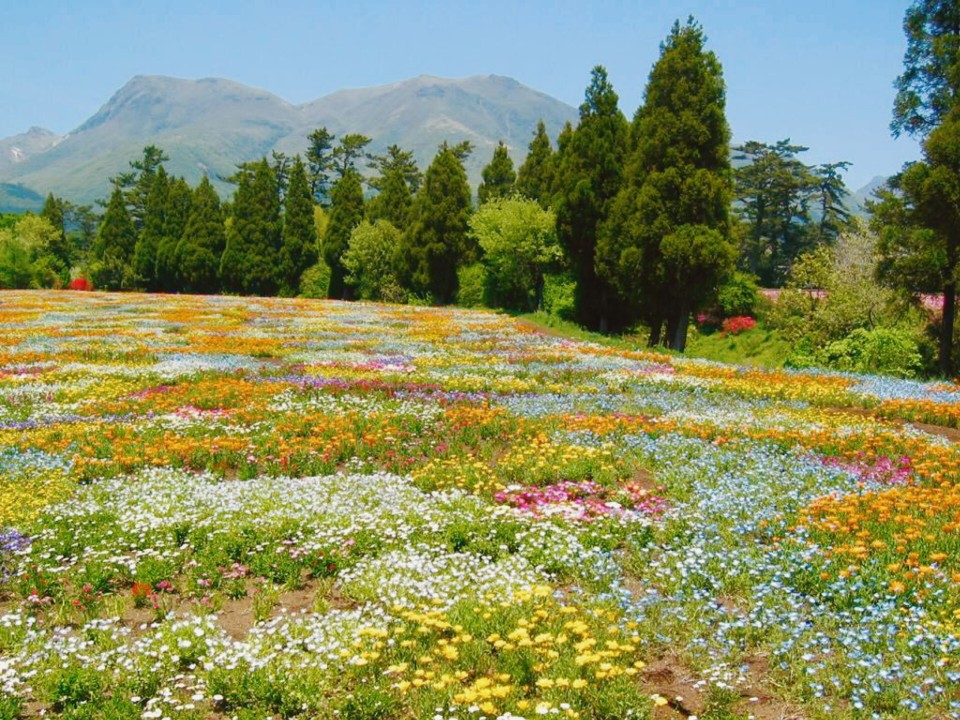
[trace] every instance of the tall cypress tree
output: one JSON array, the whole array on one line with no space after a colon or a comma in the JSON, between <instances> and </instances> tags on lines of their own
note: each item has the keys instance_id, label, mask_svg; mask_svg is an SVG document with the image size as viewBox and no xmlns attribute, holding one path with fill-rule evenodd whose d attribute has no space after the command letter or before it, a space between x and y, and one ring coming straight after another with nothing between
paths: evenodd
<instances>
[{"instance_id":1,"label":"tall cypress tree","mask_svg":"<svg viewBox=\"0 0 960 720\"><path fill-rule=\"evenodd\" d=\"M225 229L219 198L206 175L193 192L189 216L181 239L176 248L177 273L183 291L194 293L216 293L219 289L219 273L220 259L225 247Z\"/></svg>"},{"instance_id":2,"label":"tall cypress tree","mask_svg":"<svg viewBox=\"0 0 960 720\"><path fill-rule=\"evenodd\" d=\"M685 25L675 23L651 72L646 89L644 103L635 116L633 130L636 146L630 157L626 181L601 232L597 255L598 270L615 283L624 297L645 315L651 326L651 340L659 343L661 323L667 322L667 345L683 351L691 311L713 291L724 274L733 268L736 252L730 237L728 211L733 194L729 156L730 131L725 116L725 90L720 63L712 52L705 52L703 30L691 17Z\"/></svg>"},{"instance_id":3,"label":"tall cypress tree","mask_svg":"<svg viewBox=\"0 0 960 720\"><path fill-rule=\"evenodd\" d=\"M193 194L191 189L183 178L174 178L169 184L163 216L162 234L157 245L155 270L156 286L166 292L175 292L181 289L177 256L177 248L183 236L189 216Z\"/></svg>"},{"instance_id":4,"label":"tall cypress tree","mask_svg":"<svg viewBox=\"0 0 960 720\"><path fill-rule=\"evenodd\" d=\"M620 305L615 302L615 291L608 281L599 277L595 268L595 255L599 225L606 217L622 182L624 158L627 147L628 123L618 108L618 98L602 65L593 69L580 112L579 124L568 141L561 143L559 152L555 196L558 236L572 267L576 283L575 296L575 313L578 321L591 328L606 331L609 327L623 324L624 319L618 316Z\"/></svg>"},{"instance_id":5,"label":"tall cypress tree","mask_svg":"<svg viewBox=\"0 0 960 720\"><path fill-rule=\"evenodd\" d=\"M92 280L97 288L107 290L117 290L128 287L131 270L131 264L136 238L136 231L127 207L124 191L116 185L109 201L92 248L92 253L95 260L91 268Z\"/></svg>"},{"instance_id":6,"label":"tall cypress tree","mask_svg":"<svg viewBox=\"0 0 960 720\"><path fill-rule=\"evenodd\" d=\"M330 193L331 203L329 213L330 218L326 234L323 240L323 252L325 261L330 269L330 280L328 290L328 297L334 299L347 299L348 289L345 281L346 270L342 263L342 257L348 248L350 236L354 228L362 222L364 211L363 191L359 172L352 168L348 168L343 175L334 184Z\"/></svg>"},{"instance_id":7,"label":"tall cypress tree","mask_svg":"<svg viewBox=\"0 0 960 720\"><path fill-rule=\"evenodd\" d=\"M480 204L495 199L509 196L513 191L517 176L511 159L506 146L501 140L495 149L490 163L482 171L482 181L478 189L478 199Z\"/></svg>"},{"instance_id":8,"label":"tall cypress tree","mask_svg":"<svg viewBox=\"0 0 960 720\"><path fill-rule=\"evenodd\" d=\"M259 295L275 295L279 286L278 262L281 232L279 199L275 174L265 157L255 165L254 173L244 173L240 178L240 183L235 196L233 212L233 222L226 237L226 247L221 260L221 276L224 288L229 291Z\"/></svg>"},{"instance_id":9,"label":"tall cypress tree","mask_svg":"<svg viewBox=\"0 0 960 720\"><path fill-rule=\"evenodd\" d=\"M473 259L475 248L468 235L468 220L472 206L470 189L463 163L468 146L449 147L445 142L427 170L424 183L415 201L412 221L403 239L402 252L410 288L419 293L429 293L436 302L443 304L452 302L456 294L458 266Z\"/></svg>"},{"instance_id":10,"label":"tall cypress tree","mask_svg":"<svg viewBox=\"0 0 960 720\"><path fill-rule=\"evenodd\" d=\"M164 168L160 166L156 171L144 207L143 223L135 248L133 264L138 286L155 292L160 287L156 275L158 249L163 239L164 227L170 182Z\"/></svg>"},{"instance_id":11,"label":"tall cypress tree","mask_svg":"<svg viewBox=\"0 0 960 720\"><path fill-rule=\"evenodd\" d=\"M526 198L537 201L542 207L547 208L551 204L553 182L555 170L554 153L544 122L540 119L533 139L529 145L527 156L517 172L517 177L515 186L517 191Z\"/></svg>"},{"instance_id":12,"label":"tall cypress tree","mask_svg":"<svg viewBox=\"0 0 960 720\"><path fill-rule=\"evenodd\" d=\"M298 292L300 278L303 272L317 261L317 239L314 218L314 205L304 165L297 154L290 171L288 188L285 198L280 263L281 293L288 296L294 295Z\"/></svg>"}]
</instances>

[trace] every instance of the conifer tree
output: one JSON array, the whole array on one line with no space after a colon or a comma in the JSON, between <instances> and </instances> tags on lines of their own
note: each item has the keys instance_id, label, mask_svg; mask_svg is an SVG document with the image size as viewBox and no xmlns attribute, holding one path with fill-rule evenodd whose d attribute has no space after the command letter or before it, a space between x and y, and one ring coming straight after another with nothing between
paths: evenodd
<instances>
[{"instance_id":1,"label":"conifer tree","mask_svg":"<svg viewBox=\"0 0 960 720\"><path fill-rule=\"evenodd\" d=\"M541 119L538 123L535 135L529 145L527 156L517 172L516 187L517 192L529 199L537 201L545 209L550 205L552 193L554 170L554 153L544 123Z\"/></svg>"},{"instance_id":2,"label":"conifer tree","mask_svg":"<svg viewBox=\"0 0 960 720\"><path fill-rule=\"evenodd\" d=\"M364 213L364 200L360 174L354 169L348 169L343 176L334 183L330 193L331 203L329 213L329 223L323 242L324 259L330 270L330 282L328 290L328 297L334 299L347 299L348 287L345 282L346 270L342 263L342 257L348 247L351 234L355 227L362 222Z\"/></svg>"},{"instance_id":3,"label":"conifer tree","mask_svg":"<svg viewBox=\"0 0 960 720\"><path fill-rule=\"evenodd\" d=\"M190 187L183 178L176 178L169 182L163 216L162 233L157 245L155 270L156 286L166 292L178 292L181 288L177 255L177 248L184 233L190 212L193 193Z\"/></svg>"},{"instance_id":4,"label":"conifer tree","mask_svg":"<svg viewBox=\"0 0 960 720\"><path fill-rule=\"evenodd\" d=\"M193 193L189 216L181 239L176 248L177 269L182 291L193 293L216 293L219 289L219 275L220 259L225 247L225 229L219 198L208 177L204 176Z\"/></svg>"},{"instance_id":5,"label":"conifer tree","mask_svg":"<svg viewBox=\"0 0 960 720\"><path fill-rule=\"evenodd\" d=\"M495 149L491 161L482 171L482 181L478 189L478 200L481 205L491 200L508 196L513 192L516 179L513 162L502 139Z\"/></svg>"},{"instance_id":6,"label":"conifer tree","mask_svg":"<svg viewBox=\"0 0 960 720\"><path fill-rule=\"evenodd\" d=\"M157 170L145 203L143 223L135 248L133 266L138 287L153 291L160 289L157 277L157 259L158 249L164 237L164 228L170 182L164 168L160 166Z\"/></svg>"},{"instance_id":7,"label":"conifer tree","mask_svg":"<svg viewBox=\"0 0 960 720\"><path fill-rule=\"evenodd\" d=\"M94 260L91 266L91 279L97 288L107 290L118 290L128 287L131 269L130 265L136 240L136 231L127 208L124 192L119 186L115 186L109 201L92 248Z\"/></svg>"},{"instance_id":8,"label":"conifer tree","mask_svg":"<svg viewBox=\"0 0 960 720\"><path fill-rule=\"evenodd\" d=\"M651 72L643 105L635 116L632 135L637 143L629 159L626 180L602 229L597 254L597 269L614 282L629 304L643 313L651 327L651 342L659 342L662 322L667 322L667 344L683 351L690 314L716 287L723 275L732 269L735 258L728 220L732 191L729 151L730 132L725 115L725 89L720 64L715 55L704 50L705 37L700 26L691 17L685 25L675 23Z\"/></svg>"},{"instance_id":9,"label":"conifer tree","mask_svg":"<svg viewBox=\"0 0 960 720\"><path fill-rule=\"evenodd\" d=\"M298 154L290 170L288 188L285 198L280 262L281 294L291 296L297 293L302 273L317 261L317 238L314 217L314 205L307 178L305 167Z\"/></svg>"},{"instance_id":10,"label":"conifer tree","mask_svg":"<svg viewBox=\"0 0 960 720\"><path fill-rule=\"evenodd\" d=\"M413 201L422 181L422 177L412 153L401 149L396 145L390 145L386 155L375 157L375 163L380 175L371 180L370 185L379 192L368 204L367 215L371 221L382 219L389 221L394 227L402 231L406 228Z\"/></svg>"},{"instance_id":11,"label":"conifer tree","mask_svg":"<svg viewBox=\"0 0 960 720\"><path fill-rule=\"evenodd\" d=\"M55 197L51 192L47 197L40 216L46 219L54 229L54 233L46 244L46 252L48 256L53 270L65 283L69 278L69 272L73 262L73 249L66 232L65 203L63 199Z\"/></svg>"},{"instance_id":12,"label":"conifer tree","mask_svg":"<svg viewBox=\"0 0 960 720\"><path fill-rule=\"evenodd\" d=\"M311 192L318 203L325 207L328 203L330 186L330 173L333 161L332 150L335 136L328 131L326 127L319 127L308 136L309 145L306 153L309 169L309 178Z\"/></svg>"},{"instance_id":13,"label":"conifer tree","mask_svg":"<svg viewBox=\"0 0 960 720\"><path fill-rule=\"evenodd\" d=\"M475 259L475 242L468 237L468 220L472 205L470 189L463 165L463 158L469 146L460 145L451 147L444 143L427 170L424 182L415 201L412 221L403 239L402 255L410 288L417 293L430 295L436 303L446 304L453 301L457 288L457 267Z\"/></svg>"},{"instance_id":14,"label":"conifer tree","mask_svg":"<svg viewBox=\"0 0 960 720\"><path fill-rule=\"evenodd\" d=\"M607 280L598 276L595 266L598 227L607 215L622 182L624 158L627 147L628 123L618 108L618 98L602 65L593 69L584 102L580 107L580 119L576 130L566 137L560 134L555 196L558 236L570 263L576 283L575 294L575 313L577 320L590 328L602 331L623 324L623 319L616 315L620 307L615 301L615 291Z\"/></svg>"},{"instance_id":15,"label":"conifer tree","mask_svg":"<svg viewBox=\"0 0 960 720\"><path fill-rule=\"evenodd\" d=\"M224 288L229 291L257 295L275 295L279 286L279 252L281 236L280 205L275 173L264 157L256 166L252 176L248 173L241 178L235 197L233 212L233 220L226 238L226 247L221 260L221 276Z\"/></svg>"}]
</instances>

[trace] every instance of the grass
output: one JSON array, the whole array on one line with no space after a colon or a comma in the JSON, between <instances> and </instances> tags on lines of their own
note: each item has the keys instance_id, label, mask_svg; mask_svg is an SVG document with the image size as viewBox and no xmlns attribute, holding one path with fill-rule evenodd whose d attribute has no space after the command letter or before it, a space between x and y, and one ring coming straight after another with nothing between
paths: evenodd
<instances>
[{"instance_id":1,"label":"grass","mask_svg":"<svg viewBox=\"0 0 960 720\"><path fill-rule=\"evenodd\" d=\"M738 365L747 365L769 368L782 367L793 350L792 346L775 331L760 326L734 336L726 336L719 333L701 334L691 325L685 356ZM574 323L543 312L520 314L518 318L549 333L575 340L595 343L619 349L638 349L646 347L647 334L645 329L628 331L622 334L607 335L587 330ZM665 353L678 354L673 351L657 348Z\"/></svg>"},{"instance_id":2,"label":"grass","mask_svg":"<svg viewBox=\"0 0 960 720\"><path fill-rule=\"evenodd\" d=\"M769 368L782 367L793 350L791 344L779 335L776 330L770 330L759 326L736 335L723 335L718 332L708 334L692 333L685 354L689 356L738 365L750 365Z\"/></svg>"}]
</instances>

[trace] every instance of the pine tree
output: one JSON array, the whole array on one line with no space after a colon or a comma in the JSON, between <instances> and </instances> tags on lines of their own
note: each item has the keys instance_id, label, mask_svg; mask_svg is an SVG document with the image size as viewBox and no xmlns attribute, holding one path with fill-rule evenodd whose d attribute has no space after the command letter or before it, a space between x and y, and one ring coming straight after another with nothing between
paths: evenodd
<instances>
[{"instance_id":1,"label":"pine tree","mask_svg":"<svg viewBox=\"0 0 960 720\"><path fill-rule=\"evenodd\" d=\"M422 175L411 152L401 150L397 145L390 145L386 155L375 157L375 163L379 173L378 177L371 180L370 185L379 192L368 204L367 215L371 221L382 219L389 221L394 227L402 231L406 229L408 220L414 197L418 190L422 181Z\"/></svg>"},{"instance_id":2,"label":"pine tree","mask_svg":"<svg viewBox=\"0 0 960 720\"><path fill-rule=\"evenodd\" d=\"M118 290L128 287L131 264L136 238L136 231L127 208L124 191L116 185L110 198L92 249L94 260L91 267L91 279L97 288L107 290Z\"/></svg>"},{"instance_id":3,"label":"pine tree","mask_svg":"<svg viewBox=\"0 0 960 720\"><path fill-rule=\"evenodd\" d=\"M501 140L495 149L491 161L482 171L483 180L478 189L478 200L481 205L491 200L509 196L513 191L517 176L511 159L506 146Z\"/></svg>"},{"instance_id":4,"label":"pine tree","mask_svg":"<svg viewBox=\"0 0 960 720\"><path fill-rule=\"evenodd\" d=\"M577 320L590 328L605 331L610 327L622 325L624 320L616 315L620 307L615 301L615 291L607 280L599 277L595 268L595 257L599 225L606 217L622 182L624 158L627 147L628 123L617 106L618 98L602 65L592 70L591 81L585 93L585 101L580 107L580 121L575 131L567 137L561 136L559 143L555 198L559 239L570 262L576 283L575 296L575 313Z\"/></svg>"},{"instance_id":5,"label":"pine tree","mask_svg":"<svg viewBox=\"0 0 960 720\"><path fill-rule=\"evenodd\" d=\"M135 248L133 263L137 286L152 291L160 289L156 273L158 248L163 240L164 227L170 182L164 168L160 165L152 182L150 192L146 199L144 210L143 224Z\"/></svg>"},{"instance_id":6,"label":"pine tree","mask_svg":"<svg viewBox=\"0 0 960 720\"><path fill-rule=\"evenodd\" d=\"M190 212L193 193L189 186L183 178L176 178L169 182L163 214L162 233L157 244L155 271L155 283L158 288L166 292L177 292L182 288L177 257L177 248L184 233Z\"/></svg>"},{"instance_id":7,"label":"pine tree","mask_svg":"<svg viewBox=\"0 0 960 720\"><path fill-rule=\"evenodd\" d=\"M284 203L284 212L280 261L281 293L290 296L297 294L302 273L317 261L317 238L314 217L314 205L304 165L297 154L290 171L289 184Z\"/></svg>"},{"instance_id":8,"label":"pine tree","mask_svg":"<svg viewBox=\"0 0 960 720\"><path fill-rule=\"evenodd\" d=\"M193 193L188 219L181 239L176 248L176 256L177 272L183 291L193 293L216 293L219 289L219 275L220 259L225 247L225 229L219 198L208 177L204 176Z\"/></svg>"},{"instance_id":9,"label":"pine tree","mask_svg":"<svg viewBox=\"0 0 960 720\"><path fill-rule=\"evenodd\" d=\"M328 203L330 186L330 174L333 160L332 149L335 136L328 131L326 127L319 127L308 136L309 144L306 154L309 168L309 178L311 192L318 203L325 207Z\"/></svg>"},{"instance_id":10,"label":"pine tree","mask_svg":"<svg viewBox=\"0 0 960 720\"><path fill-rule=\"evenodd\" d=\"M728 211L732 196L729 145L730 134L725 115L725 90L720 63L712 52L704 52L705 37L700 26L691 18L683 25L675 23L649 76L643 105L635 116L632 134L636 144L629 159L626 180L603 227L597 253L597 270L613 281L630 306L643 313L651 328L651 342L659 342L662 323L667 322L667 343L682 352L691 311L713 291L725 273L732 269L736 251L730 239Z\"/></svg>"},{"instance_id":11,"label":"pine tree","mask_svg":"<svg viewBox=\"0 0 960 720\"><path fill-rule=\"evenodd\" d=\"M328 290L328 297L334 299L347 299L349 291L345 281L346 270L342 263L342 257L349 245L350 236L355 227L363 221L364 209L363 193L360 174L354 169L348 169L343 176L334 183L330 193L331 204L329 214L330 218L323 244L324 259L330 269L330 282Z\"/></svg>"},{"instance_id":12,"label":"pine tree","mask_svg":"<svg viewBox=\"0 0 960 720\"><path fill-rule=\"evenodd\" d=\"M535 135L529 146L527 156L517 172L516 187L517 192L529 199L537 201L544 209L548 208L551 203L555 169L554 154L544 123L541 119L538 123Z\"/></svg>"},{"instance_id":13,"label":"pine tree","mask_svg":"<svg viewBox=\"0 0 960 720\"><path fill-rule=\"evenodd\" d=\"M233 292L260 295L275 295L279 286L279 274L278 267L281 232L280 217L280 205L275 175L267 160L263 158L256 166L254 173L242 175L235 197L233 211L233 220L226 238L226 247L221 260L221 276L224 289Z\"/></svg>"},{"instance_id":14,"label":"pine tree","mask_svg":"<svg viewBox=\"0 0 960 720\"><path fill-rule=\"evenodd\" d=\"M468 220L472 205L470 189L462 159L466 148L462 146L451 147L444 143L426 172L424 183L415 201L412 221L403 239L402 252L409 286L416 293L431 295L434 301L443 304L452 303L457 291L457 267L476 258L475 242L468 237Z\"/></svg>"}]
</instances>

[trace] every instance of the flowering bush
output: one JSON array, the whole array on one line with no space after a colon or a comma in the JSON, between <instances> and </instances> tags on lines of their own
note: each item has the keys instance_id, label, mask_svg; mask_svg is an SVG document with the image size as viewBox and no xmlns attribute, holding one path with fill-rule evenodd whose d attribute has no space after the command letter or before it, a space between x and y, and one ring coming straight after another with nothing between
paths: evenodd
<instances>
[{"instance_id":1,"label":"flowering bush","mask_svg":"<svg viewBox=\"0 0 960 720\"><path fill-rule=\"evenodd\" d=\"M721 326L721 332L725 335L735 335L753 329L756 325L756 320L748 316L735 316L724 319Z\"/></svg>"}]
</instances>

